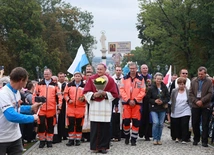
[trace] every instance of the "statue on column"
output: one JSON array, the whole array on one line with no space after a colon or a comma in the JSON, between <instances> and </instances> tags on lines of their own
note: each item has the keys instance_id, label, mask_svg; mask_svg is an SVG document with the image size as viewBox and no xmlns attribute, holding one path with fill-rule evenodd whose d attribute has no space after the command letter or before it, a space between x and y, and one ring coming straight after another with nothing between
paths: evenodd
<instances>
[{"instance_id":1,"label":"statue on column","mask_svg":"<svg viewBox=\"0 0 214 155\"><path fill-rule=\"evenodd\" d=\"M102 48L102 50L106 50L106 44L105 46L106 37L104 32L103 31L100 39L100 40Z\"/></svg>"}]
</instances>

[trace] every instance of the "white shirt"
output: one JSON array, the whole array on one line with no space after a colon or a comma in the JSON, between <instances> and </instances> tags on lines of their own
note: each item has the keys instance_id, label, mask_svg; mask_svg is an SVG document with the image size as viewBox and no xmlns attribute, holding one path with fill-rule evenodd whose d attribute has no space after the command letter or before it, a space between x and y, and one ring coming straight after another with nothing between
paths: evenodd
<instances>
[{"instance_id":1,"label":"white shirt","mask_svg":"<svg viewBox=\"0 0 214 155\"><path fill-rule=\"evenodd\" d=\"M113 78L115 83L119 86L120 86L122 78L123 78L123 77L122 73L119 78L121 80L115 80L118 79L117 75L115 74L111 77Z\"/></svg>"},{"instance_id":2,"label":"white shirt","mask_svg":"<svg viewBox=\"0 0 214 155\"><path fill-rule=\"evenodd\" d=\"M121 84L121 80L122 80L123 76L122 74L120 75L119 79L118 78L117 75L115 74L112 77L114 79L114 81L117 85L118 86L118 90L119 90ZM121 103L121 99L119 100L119 104L118 104L118 113L121 113L122 112L122 103ZM113 109L113 113L115 113L115 108ZM116 80L117 78L118 80ZM119 79L121 79L119 80Z\"/></svg>"},{"instance_id":3,"label":"white shirt","mask_svg":"<svg viewBox=\"0 0 214 155\"><path fill-rule=\"evenodd\" d=\"M22 137L21 136L20 128L18 123L9 122L5 117L3 113L5 110L11 107L15 107L16 102L18 102L21 98L20 93L18 90L17 93L13 93L7 86L4 86L0 91L0 143L4 142L12 142L17 140Z\"/></svg>"},{"instance_id":4,"label":"white shirt","mask_svg":"<svg viewBox=\"0 0 214 155\"><path fill-rule=\"evenodd\" d=\"M177 118L185 116L190 116L191 114L191 110L189 104L187 102L187 95L185 91L182 93L178 93L176 100L175 109L174 108L174 113L171 113L171 117L173 118Z\"/></svg>"},{"instance_id":5,"label":"white shirt","mask_svg":"<svg viewBox=\"0 0 214 155\"><path fill-rule=\"evenodd\" d=\"M87 102L90 104L89 109L89 115L90 121L101 122L109 122L111 121L112 107L112 102L114 99L114 98L110 92L106 92L108 99L109 100L105 100L105 99L99 102L92 100L91 99L91 98L93 94L93 92L88 92L84 95L85 97Z\"/></svg>"},{"instance_id":6,"label":"white shirt","mask_svg":"<svg viewBox=\"0 0 214 155\"><path fill-rule=\"evenodd\" d=\"M50 80L46 80L45 78L46 87L47 86L51 83L51 78Z\"/></svg>"}]
</instances>

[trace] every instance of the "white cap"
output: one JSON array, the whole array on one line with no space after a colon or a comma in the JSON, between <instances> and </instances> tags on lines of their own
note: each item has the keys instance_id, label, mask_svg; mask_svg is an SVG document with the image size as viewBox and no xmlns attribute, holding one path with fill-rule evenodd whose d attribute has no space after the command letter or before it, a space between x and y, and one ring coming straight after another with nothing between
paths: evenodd
<instances>
[{"instance_id":1,"label":"white cap","mask_svg":"<svg viewBox=\"0 0 214 155\"><path fill-rule=\"evenodd\" d=\"M78 71L77 71L75 72L74 72L73 76L75 76L75 74L80 74L82 78L82 73Z\"/></svg>"}]
</instances>

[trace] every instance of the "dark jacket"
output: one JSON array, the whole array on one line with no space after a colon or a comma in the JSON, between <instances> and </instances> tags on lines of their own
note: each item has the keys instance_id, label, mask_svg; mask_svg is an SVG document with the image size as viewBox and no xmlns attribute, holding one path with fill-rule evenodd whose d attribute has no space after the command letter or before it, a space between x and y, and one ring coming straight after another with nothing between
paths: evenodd
<instances>
[{"instance_id":1,"label":"dark jacket","mask_svg":"<svg viewBox=\"0 0 214 155\"><path fill-rule=\"evenodd\" d=\"M199 108L196 104L197 101L201 100L203 104L203 108L210 108L210 104L212 96L212 83L210 79L206 77L204 80L203 85L202 83L201 98L197 98L197 93L199 86L199 79L197 78L193 79L191 83L191 87L189 91L189 97L191 105L194 108Z\"/></svg>"},{"instance_id":2,"label":"dark jacket","mask_svg":"<svg viewBox=\"0 0 214 155\"><path fill-rule=\"evenodd\" d=\"M161 86L162 93L161 98L158 94L158 89L155 82L149 89L147 94L148 94L149 101L150 105L150 109L151 111L160 112L165 111L168 109L163 107L165 106L163 105L167 105L170 99L168 90L165 84L162 81ZM156 103L155 102L156 98L157 99L160 98L162 100L163 104L159 105Z\"/></svg>"}]
</instances>

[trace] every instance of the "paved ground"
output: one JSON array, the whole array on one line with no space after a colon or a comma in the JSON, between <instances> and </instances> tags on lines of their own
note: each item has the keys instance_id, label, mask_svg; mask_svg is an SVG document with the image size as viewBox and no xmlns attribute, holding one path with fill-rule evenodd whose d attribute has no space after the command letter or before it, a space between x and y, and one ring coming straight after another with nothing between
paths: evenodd
<instances>
[{"instance_id":1,"label":"paved ground","mask_svg":"<svg viewBox=\"0 0 214 155\"><path fill-rule=\"evenodd\" d=\"M170 132L168 128L164 127L162 138L162 141L163 145L154 146L152 141L148 142L143 139L138 139L137 144L137 146L136 146L125 145L123 140L119 142L113 142L113 145L108 152L108 154L113 155L214 155L214 147L210 146L207 148L202 147L200 142L198 146L193 146L191 142L187 144L176 143L170 139ZM37 143L31 148L26 152L25 151L24 155L85 155L90 154L94 155L97 153L92 153L89 148L89 142L83 143L79 146L74 146L68 147L65 145L68 141L63 141L62 143L56 144L53 145L53 148L47 148L39 149L38 147L39 143Z\"/></svg>"}]
</instances>

